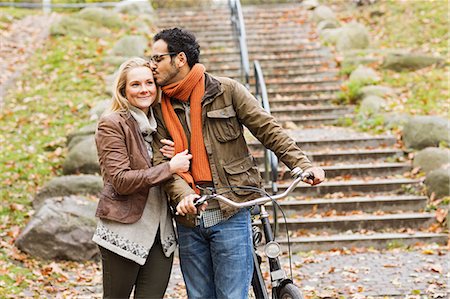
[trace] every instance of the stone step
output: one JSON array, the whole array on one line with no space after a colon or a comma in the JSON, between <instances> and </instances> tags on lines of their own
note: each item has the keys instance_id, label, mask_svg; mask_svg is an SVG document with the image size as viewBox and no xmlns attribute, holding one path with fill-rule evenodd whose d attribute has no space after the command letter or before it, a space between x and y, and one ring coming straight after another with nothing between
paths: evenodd
<instances>
[{"instance_id":1,"label":"stone step","mask_svg":"<svg viewBox=\"0 0 450 299\"><path fill-rule=\"evenodd\" d=\"M373 162L382 162L387 160L392 161L402 158L404 155L404 151L397 149L389 149L372 149L350 150L337 150L330 152L305 152L305 153L313 163L317 163L323 165L334 165L338 163ZM252 152L253 157L254 156L257 163L262 164L264 161L264 152L261 151L257 152Z\"/></svg>"},{"instance_id":2,"label":"stone step","mask_svg":"<svg viewBox=\"0 0 450 299\"><path fill-rule=\"evenodd\" d=\"M416 232L411 234L407 233L385 233L363 234L339 234L326 236L304 237L290 237L290 248L292 252L302 252L314 250L328 250L342 248L355 248L362 247L366 248L385 249L393 245L402 246L414 245L420 243L435 243L444 245L448 242L448 237L446 234L438 233ZM288 245L287 238L281 236L276 239L282 246L283 250L287 250Z\"/></svg>"},{"instance_id":3,"label":"stone step","mask_svg":"<svg viewBox=\"0 0 450 299\"><path fill-rule=\"evenodd\" d=\"M411 163L388 163L356 164L334 165L322 165L318 163L325 171L327 179L342 177L346 179L361 177L388 177L398 175L402 175L411 170ZM288 169L284 165L279 167L278 172L279 176L278 180L288 180L291 178ZM259 166L262 177L265 175L265 168L263 164Z\"/></svg>"},{"instance_id":4,"label":"stone step","mask_svg":"<svg viewBox=\"0 0 450 299\"><path fill-rule=\"evenodd\" d=\"M400 195L398 196L392 195L386 196L364 197L329 198L316 198L305 200L297 200L293 199L278 201L279 206L287 217L303 216L307 215L324 213L331 211L336 211L337 213L355 211L363 211L366 213L371 213L379 211L389 212L400 211L414 211L418 212L423 210L426 206L427 201L427 197L423 196L409 195ZM272 203L270 203L265 206L272 213L273 207ZM277 215L282 215L279 211Z\"/></svg>"},{"instance_id":5,"label":"stone step","mask_svg":"<svg viewBox=\"0 0 450 299\"><path fill-rule=\"evenodd\" d=\"M303 44L288 42L281 42L277 45L289 47L283 50L282 53L286 54L293 53L303 53L318 52L325 53L330 55L329 50L323 48L316 44L308 43L310 44ZM261 45L252 45L247 48L250 58L256 57L255 54L267 54L280 53L280 49L276 47L273 42L267 42L263 43L260 39ZM205 57L216 56L236 56L240 57L240 50L235 47L230 48L211 48L201 49L201 55ZM202 41L200 37L198 41Z\"/></svg>"},{"instance_id":6,"label":"stone step","mask_svg":"<svg viewBox=\"0 0 450 299\"><path fill-rule=\"evenodd\" d=\"M423 229L435 222L435 217L433 213L407 213L375 215L376 214L365 214L345 216L340 216L313 218L305 217L278 219L278 223L280 232L285 231L285 225L292 232L298 230L311 233L342 233L350 230L355 231L367 230L374 231L380 231L388 229L398 229L402 228L419 229ZM258 220L254 223L260 224Z\"/></svg>"},{"instance_id":7,"label":"stone step","mask_svg":"<svg viewBox=\"0 0 450 299\"><path fill-rule=\"evenodd\" d=\"M312 129L304 132L300 132L293 130L288 130L287 134L291 136L296 141L297 145L305 151L318 152L331 149L333 148L337 150L354 149L360 150L374 148L383 148L390 147L396 144L396 138L391 135L382 135L378 136L364 135L353 135L345 130L340 130L337 128L333 128L329 129L329 132L325 132L327 128L322 129ZM263 147L259 141L253 139L248 141L250 148L254 151L263 149ZM336 134L333 136L329 136L332 134ZM312 135L316 133L317 135Z\"/></svg>"},{"instance_id":8,"label":"stone step","mask_svg":"<svg viewBox=\"0 0 450 299\"><path fill-rule=\"evenodd\" d=\"M258 60L261 63L266 63L283 61L288 60L305 60L309 61L313 60L322 60L330 54L323 52L310 51L312 52L298 52L284 53L280 53L275 49L272 50L277 54L272 54L268 52L257 54L250 55L250 61ZM240 56L234 54L232 55L207 55L201 58L203 62L204 61L220 63L230 63L228 62L240 63ZM199 46L202 46L201 42Z\"/></svg>"},{"instance_id":9,"label":"stone step","mask_svg":"<svg viewBox=\"0 0 450 299\"><path fill-rule=\"evenodd\" d=\"M278 122L285 128L295 125L298 129L308 127L315 127L325 125L334 125L338 124L339 120L342 118L351 118L354 116L345 114L343 115L308 115L295 117L277 118Z\"/></svg>"},{"instance_id":10,"label":"stone step","mask_svg":"<svg viewBox=\"0 0 450 299\"><path fill-rule=\"evenodd\" d=\"M401 192L410 187L418 184L422 181L416 179L400 178L393 178L385 179L373 178L370 180L327 180L319 185L315 186L310 186L306 184L299 184L291 193L292 196L307 196L322 197L327 194L340 193L345 194L361 193L382 194L388 192L391 194ZM288 188L286 184L279 184L278 186L279 194ZM265 187L268 192L272 192L272 187L268 185Z\"/></svg>"},{"instance_id":11,"label":"stone step","mask_svg":"<svg viewBox=\"0 0 450 299\"><path fill-rule=\"evenodd\" d=\"M327 92L334 93L340 90L340 84L333 84L331 83L327 85L321 85L317 86L316 84L307 84L299 85L285 86L278 88L273 88L269 86L267 89L267 92L269 96L274 94L289 95L307 94L322 93Z\"/></svg>"},{"instance_id":12,"label":"stone step","mask_svg":"<svg viewBox=\"0 0 450 299\"><path fill-rule=\"evenodd\" d=\"M324 69L333 69L337 66L335 62L324 59L310 59L306 60L289 60L279 61L275 64L268 61L261 61L260 64L264 74L269 74L269 77L272 72L283 72L290 68L299 68L303 70L309 70L313 69L315 70L319 68ZM223 64L215 64L210 66L210 72L221 70L231 70L240 71L240 61Z\"/></svg>"},{"instance_id":13,"label":"stone step","mask_svg":"<svg viewBox=\"0 0 450 299\"><path fill-rule=\"evenodd\" d=\"M294 97L290 96L272 95L269 99L270 107L272 108L283 107L287 105L297 106L298 105L321 105L332 104L335 99L336 98L334 94L327 93L322 94L310 95L312 96L304 95L298 95Z\"/></svg>"},{"instance_id":14,"label":"stone step","mask_svg":"<svg viewBox=\"0 0 450 299\"><path fill-rule=\"evenodd\" d=\"M300 106L289 106L291 105L283 107L277 107L271 108L271 114L279 120L283 120L295 118L304 116L309 115L318 115L329 114L335 116L340 116L348 114L353 112L355 109L351 106L342 106L330 105L324 106L320 105Z\"/></svg>"}]
</instances>

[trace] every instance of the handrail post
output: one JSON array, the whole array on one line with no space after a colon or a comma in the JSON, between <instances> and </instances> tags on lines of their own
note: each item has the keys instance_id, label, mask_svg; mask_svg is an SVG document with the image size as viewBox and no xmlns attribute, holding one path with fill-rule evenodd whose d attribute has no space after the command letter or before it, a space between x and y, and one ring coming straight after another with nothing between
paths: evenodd
<instances>
[{"instance_id":1,"label":"handrail post","mask_svg":"<svg viewBox=\"0 0 450 299\"><path fill-rule=\"evenodd\" d=\"M42 6L44 14L50 14L51 12L51 0L42 0Z\"/></svg>"}]
</instances>

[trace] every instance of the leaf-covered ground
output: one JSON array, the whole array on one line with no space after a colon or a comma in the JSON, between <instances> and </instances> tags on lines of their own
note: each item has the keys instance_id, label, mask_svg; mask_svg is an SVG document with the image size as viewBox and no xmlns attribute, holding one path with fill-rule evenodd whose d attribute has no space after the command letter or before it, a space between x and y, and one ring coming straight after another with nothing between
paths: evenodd
<instances>
[{"instance_id":1,"label":"leaf-covered ground","mask_svg":"<svg viewBox=\"0 0 450 299\"><path fill-rule=\"evenodd\" d=\"M95 294L84 293L80 296L80 289L98 286L101 281L99 264L95 262L79 263L34 259L14 248L14 241L34 212L29 202L39 187L54 176L61 174L61 165L66 153L66 135L88 122L88 110L99 100L104 100L104 89L103 76L112 73L112 68L105 66L102 59L118 38L128 32L133 32L135 28L116 29L101 38L71 37L50 37L43 48L33 48L35 54L25 61L26 67L21 75L13 84L6 96L0 114L0 127L2 132L0 136L0 207L0 297L5 298L21 296L39 298L47 297L64 298L90 298ZM380 41L380 46L394 45L437 52L442 55L447 55L445 41L448 37L448 32L441 29L449 24L442 1L384 1L379 4L386 12L381 16L367 20ZM448 87L443 79L448 69L431 70L412 73L386 74L386 83L390 80L404 91L405 96L396 109L418 113L442 114L442 99L448 101ZM0 8L0 27L3 34L7 34L13 24L34 11L14 10ZM409 32L394 32L395 24L399 22L411 22ZM342 11L352 17L367 19L367 11L357 13ZM415 17L403 18L404 12L395 10L397 6L407 10ZM319 290L312 286L310 298L320 298ZM449 273L443 265L436 265L434 272ZM9 55L20 57L20 51L11 51ZM416 36L416 40L404 39L403 35ZM421 33L433 29L430 36ZM181 285L177 285L181 295L183 290Z\"/></svg>"}]
</instances>

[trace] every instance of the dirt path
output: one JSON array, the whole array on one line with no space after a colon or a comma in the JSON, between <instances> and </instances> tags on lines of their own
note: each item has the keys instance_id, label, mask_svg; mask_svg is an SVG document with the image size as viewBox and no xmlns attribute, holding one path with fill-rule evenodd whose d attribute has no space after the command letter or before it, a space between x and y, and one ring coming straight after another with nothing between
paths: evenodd
<instances>
[{"instance_id":1,"label":"dirt path","mask_svg":"<svg viewBox=\"0 0 450 299\"><path fill-rule=\"evenodd\" d=\"M3 106L3 98L6 94L7 90L14 85L14 81L26 67L28 59L41 47L48 36L50 25L59 18L57 14L49 15L31 15L12 23L7 30L0 32L0 106Z\"/></svg>"}]
</instances>

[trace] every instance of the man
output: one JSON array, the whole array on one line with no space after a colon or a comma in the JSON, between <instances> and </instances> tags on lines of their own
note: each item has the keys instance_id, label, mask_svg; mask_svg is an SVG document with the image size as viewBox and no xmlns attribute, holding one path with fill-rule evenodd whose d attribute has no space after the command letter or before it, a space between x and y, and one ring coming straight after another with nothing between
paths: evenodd
<instances>
[{"instance_id":1,"label":"man","mask_svg":"<svg viewBox=\"0 0 450 299\"><path fill-rule=\"evenodd\" d=\"M231 79L213 76L205 72L204 66L199 63L199 46L194 35L182 29L175 28L163 30L154 36L153 53L151 60L154 79L162 88L163 93L160 109L156 109L155 114L158 124L158 132L154 142L155 164L162 163L165 159L157 149L164 146L157 140L172 139L175 143L175 151L179 152L189 148L192 157L190 173L180 173L164 186L178 215L176 219L179 242L181 268L186 285L189 298L247 298L253 270L251 225L248 209L237 210L216 201L211 201L197 210L193 203L200 193L207 192L212 188L220 192L227 192L226 196L239 202L250 200L261 195L228 186L244 186L261 187L262 180L243 135L243 125L247 127L266 147L270 149L290 168L298 167L312 172L315 178L309 182L312 186L325 180L322 168L313 167L308 159L272 116L265 112L254 97L239 83Z\"/></svg>"}]
</instances>

